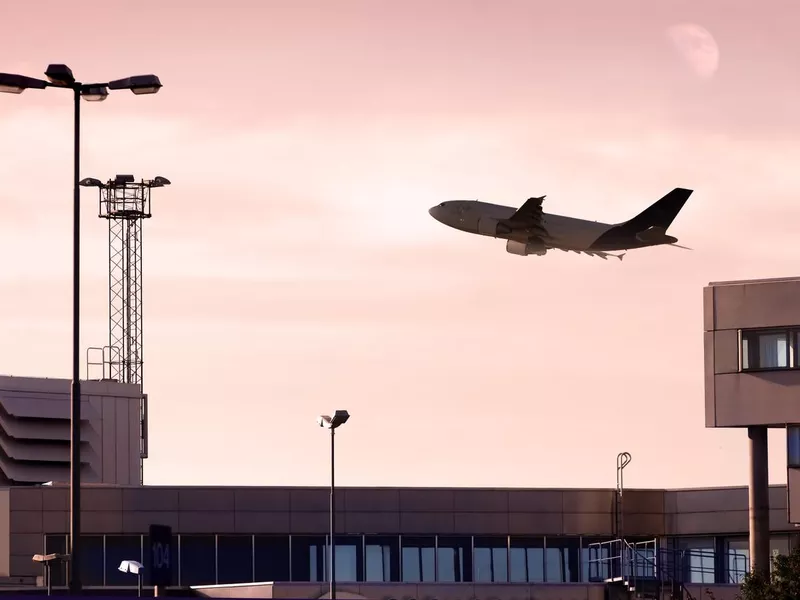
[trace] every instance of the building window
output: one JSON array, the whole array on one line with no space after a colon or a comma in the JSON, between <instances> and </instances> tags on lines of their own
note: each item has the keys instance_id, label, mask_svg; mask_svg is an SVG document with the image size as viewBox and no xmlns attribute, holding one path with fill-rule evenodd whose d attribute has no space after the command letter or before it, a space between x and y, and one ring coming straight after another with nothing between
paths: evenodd
<instances>
[{"instance_id":1,"label":"building window","mask_svg":"<svg viewBox=\"0 0 800 600\"><path fill-rule=\"evenodd\" d=\"M437 582L461 582L470 581L472 573L471 537L461 537L439 536L437 544Z\"/></svg>"},{"instance_id":2,"label":"building window","mask_svg":"<svg viewBox=\"0 0 800 600\"><path fill-rule=\"evenodd\" d=\"M44 553L49 554L53 553L66 554L67 550L67 536L64 534L56 534L52 535L45 535L44 544ZM52 566L50 575L52 579L51 583L53 587L67 586L67 576L66 563L62 562ZM44 570L43 577L46 577L46 570Z\"/></svg>"},{"instance_id":3,"label":"building window","mask_svg":"<svg viewBox=\"0 0 800 600\"><path fill-rule=\"evenodd\" d=\"M352 582L363 581L363 537L359 535L335 535L335 558L336 580L343 582Z\"/></svg>"},{"instance_id":4,"label":"building window","mask_svg":"<svg viewBox=\"0 0 800 600\"><path fill-rule=\"evenodd\" d=\"M618 564L619 560L612 558L618 555L620 550L619 545L615 540L610 540L599 538L582 538L582 545L580 554L581 570L581 582L601 582L612 577L612 565Z\"/></svg>"},{"instance_id":5,"label":"building window","mask_svg":"<svg viewBox=\"0 0 800 600\"><path fill-rule=\"evenodd\" d=\"M545 541L545 581L553 583L560 583L577 582L579 573L580 538L554 538L548 537Z\"/></svg>"},{"instance_id":6,"label":"building window","mask_svg":"<svg viewBox=\"0 0 800 600\"><path fill-rule=\"evenodd\" d=\"M163 557L169 561L171 574L171 579L172 585L178 585L179 563L179 551L178 536L173 534L168 552L168 556ZM152 545L150 541L149 534L145 534L142 539L143 541L143 563L146 567L150 565L152 550ZM147 586L152 586L151 570L145 567L143 580L143 584Z\"/></svg>"},{"instance_id":7,"label":"building window","mask_svg":"<svg viewBox=\"0 0 800 600\"><path fill-rule=\"evenodd\" d=\"M299 582L325 582L327 578L327 536L291 536L291 571L292 581Z\"/></svg>"},{"instance_id":8,"label":"building window","mask_svg":"<svg viewBox=\"0 0 800 600\"><path fill-rule=\"evenodd\" d=\"M537 583L544 582L544 538L521 538L511 537L509 553L509 578L512 583Z\"/></svg>"},{"instance_id":9,"label":"building window","mask_svg":"<svg viewBox=\"0 0 800 600\"><path fill-rule=\"evenodd\" d=\"M787 330L773 330L751 331L743 330L741 336L741 360L742 370L786 369L795 366L792 359L795 352L792 351L792 339L798 336Z\"/></svg>"},{"instance_id":10,"label":"building window","mask_svg":"<svg viewBox=\"0 0 800 600\"><path fill-rule=\"evenodd\" d=\"M137 586L137 578L134 574L120 572L119 567L123 560L134 560L143 564L142 557L142 535L106 535L105 540L105 586Z\"/></svg>"},{"instance_id":11,"label":"building window","mask_svg":"<svg viewBox=\"0 0 800 600\"><path fill-rule=\"evenodd\" d=\"M689 583L716 583L715 568L715 538L684 538L678 540L678 546L681 551L684 580Z\"/></svg>"},{"instance_id":12,"label":"building window","mask_svg":"<svg viewBox=\"0 0 800 600\"><path fill-rule=\"evenodd\" d=\"M800 468L800 426L796 425L790 425L786 427L787 445L787 467L792 468Z\"/></svg>"},{"instance_id":13,"label":"building window","mask_svg":"<svg viewBox=\"0 0 800 600\"><path fill-rule=\"evenodd\" d=\"M248 583L253 582L253 538L249 535L219 535L217 539L217 584Z\"/></svg>"},{"instance_id":14,"label":"building window","mask_svg":"<svg viewBox=\"0 0 800 600\"><path fill-rule=\"evenodd\" d=\"M508 538L504 537L489 538L485 537L476 537L474 541L473 560L473 582L508 582Z\"/></svg>"},{"instance_id":15,"label":"building window","mask_svg":"<svg viewBox=\"0 0 800 600\"><path fill-rule=\"evenodd\" d=\"M100 535L88 535L86 536L81 536L81 563L80 567L82 583L86 586L104 586L104 536Z\"/></svg>"},{"instance_id":16,"label":"building window","mask_svg":"<svg viewBox=\"0 0 800 600\"><path fill-rule=\"evenodd\" d=\"M415 583L420 582L434 582L436 578L436 572L435 537L408 537L404 536L401 540L402 581Z\"/></svg>"},{"instance_id":17,"label":"building window","mask_svg":"<svg viewBox=\"0 0 800 600\"><path fill-rule=\"evenodd\" d=\"M726 556L726 579L725 583L734 584L743 584L745 575L749 570L749 542L747 538L733 539L728 539L725 544Z\"/></svg>"},{"instance_id":18,"label":"building window","mask_svg":"<svg viewBox=\"0 0 800 600\"><path fill-rule=\"evenodd\" d=\"M180 586L212 585L216 583L216 540L214 535L181 535L179 540L180 546Z\"/></svg>"},{"instance_id":19,"label":"building window","mask_svg":"<svg viewBox=\"0 0 800 600\"><path fill-rule=\"evenodd\" d=\"M291 581L290 564L290 547L289 536L279 536L257 535L254 540L254 581L261 582Z\"/></svg>"},{"instance_id":20,"label":"building window","mask_svg":"<svg viewBox=\"0 0 800 600\"><path fill-rule=\"evenodd\" d=\"M399 555L399 536L365 536L365 582L395 582L400 580Z\"/></svg>"}]
</instances>

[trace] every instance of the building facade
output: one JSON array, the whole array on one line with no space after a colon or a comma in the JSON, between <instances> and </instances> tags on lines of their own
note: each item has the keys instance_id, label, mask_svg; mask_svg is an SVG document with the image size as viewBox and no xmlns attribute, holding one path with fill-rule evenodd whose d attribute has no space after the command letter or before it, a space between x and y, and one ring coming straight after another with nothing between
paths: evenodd
<instances>
[{"instance_id":1,"label":"building facade","mask_svg":"<svg viewBox=\"0 0 800 600\"><path fill-rule=\"evenodd\" d=\"M435 586L439 597L467 598L469 586L492 585L493 595L518 595L533 584L539 594L551 589L562 598L567 591L601 589L611 573L597 560L610 554L599 545L613 541L616 489L494 489L344 488L338 490L336 576L343 589L375 597L388 597L410 586ZM174 534L170 555L175 586L209 586L277 581L289 591L295 586L323 585L327 578L328 488L86 486L83 495L83 580L85 587L135 588L136 580L118 570L121 560L133 559L148 564L150 553L147 531L151 524L170 525ZM653 540L680 553L686 586L736 587L748 569L748 497L746 488L683 490L626 490L623 508L627 540L643 542ZM0 539L0 573L18 587L42 585L42 566L31 561L35 553L65 552L68 527L68 487L38 486L0 489L0 522L5 533ZM800 540L786 520L786 488L780 485L770 489L771 551L784 554ZM67 582L63 567L53 570L54 587Z\"/></svg>"},{"instance_id":2,"label":"building facade","mask_svg":"<svg viewBox=\"0 0 800 600\"><path fill-rule=\"evenodd\" d=\"M0 483L7 485L41 484L53 481L69 482L70 464L70 380L56 379L0 376ZM110 381L84 381L82 385L81 432L82 480L87 483L99 483L130 485L140 483L142 397L138 386Z\"/></svg>"}]
</instances>

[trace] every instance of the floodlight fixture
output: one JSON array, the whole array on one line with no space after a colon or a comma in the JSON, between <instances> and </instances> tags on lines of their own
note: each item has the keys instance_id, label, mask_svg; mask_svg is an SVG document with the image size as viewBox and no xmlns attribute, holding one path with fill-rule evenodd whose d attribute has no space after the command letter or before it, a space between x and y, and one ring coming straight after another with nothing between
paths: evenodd
<instances>
[{"instance_id":1,"label":"floodlight fixture","mask_svg":"<svg viewBox=\"0 0 800 600\"><path fill-rule=\"evenodd\" d=\"M49 84L45 81L21 75L16 74L0 73L0 93L7 93L20 94L27 89L45 89Z\"/></svg>"},{"instance_id":2,"label":"floodlight fixture","mask_svg":"<svg viewBox=\"0 0 800 600\"><path fill-rule=\"evenodd\" d=\"M149 74L147 75L139 75L111 81L108 84L109 89L113 90L124 89L128 89L133 93L137 95L154 94L158 92L162 86L160 79L155 75Z\"/></svg>"},{"instance_id":3,"label":"floodlight fixture","mask_svg":"<svg viewBox=\"0 0 800 600\"><path fill-rule=\"evenodd\" d=\"M141 598L142 592L142 578L144 567L140 562L133 560L124 560L119 564L118 570L124 573L129 573L137 576L137 586L138 594Z\"/></svg>"},{"instance_id":4,"label":"floodlight fixture","mask_svg":"<svg viewBox=\"0 0 800 600\"><path fill-rule=\"evenodd\" d=\"M50 64L45 72L45 74L51 84L55 86L64 87L69 87L75 83L75 78L71 69L66 64Z\"/></svg>"},{"instance_id":5,"label":"floodlight fixture","mask_svg":"<svg viewBox=\"0 0 800 600\"><path fill-rule=\"evenodd\" d=\"M331 429L335 429L344 424L348 421L350 416L347 410L336 410L333 416L326 415L322 415L317 418L317 422L320 427Z\"/></svg>"},{"instance_id":6,"label":"floodlight fixture","mask_svg":"<svg viewBox=\"0 0 800 600\"><path fill-rule=\"evenodd\" d=\"M106 100L108 96L108 90L105 86L99 85L92 85L90 86L82 86L80 93L84 100L92 102L97 102Z\"/></svg>"},{"instance_id":7,"label":"floodlight fixture","mask_svg":"<svg viewBox=\"0 0 800 600\"><path fill-rule=\"evenodd\" d=\"M59 564L70 560L70 554L53 553L48 554L35 554L32 558L33 561L44 565L45 569L45 573L47 593L49 597L52 593L52 579L51 572L53 564Z\"/></svg>"}]
</instances>

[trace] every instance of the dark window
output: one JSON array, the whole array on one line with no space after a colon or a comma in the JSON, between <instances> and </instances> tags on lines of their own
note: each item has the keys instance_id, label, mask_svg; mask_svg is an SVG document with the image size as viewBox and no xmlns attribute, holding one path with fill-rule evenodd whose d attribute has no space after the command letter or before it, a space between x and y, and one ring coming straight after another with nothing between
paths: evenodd
<instances>
[{"instance_id":1,"label":"dark window","mask_svg":"<svg viewBox=\"0 0 800 600\"><path fill-rule=\"evenodd\" d=\"M474 541L473 560L473 582L508 582L508 541L507 537L488 538L476 537Z\"/></svg>"},{"instance_id":2,"label":"dark window","mask_svg":"<svg viewBox=\"0 0 800 600\"><path fill-rule=\"evenodd\" d=\"M727 569L727 581L724 583L737 584L743 584L745 574L749 571L749 540L746 538L731 538L725 541L727 560L726 571Z\"/></svg>"},{"instance_id":3,"label":"dark window","mask_svg":"<svg viewBox=\"0 0 800 600\"><path fill-rule=\"evenodd\" d=\"M547 537L546 541L545 562L545 578L547 582L562 583L577 582L579 573L580 538L563 538Z\"/></svg>"},{"instance_id":4,"label":"dark window","mask_svg":"<svg viewBox=\"0 0 800 600\"><path fill-rule=\"evenodd\" d=\"M326 582L327 546L325 536L291 536L291 580L299 582Z\"/></svg>"},{"instance_id":5,"label":"dark window","mask_svg":"<svg viewBox=\"0 0 800 600\"><path fill-rule=\"evenodd\" d=\"M169 561L171 568L171 577L172 585L178 585L178 572L179 560L178 539L177 535L173 535L171 541L168 553L168 556L164 555L164 559ZM143 582L144 585L151 586L152 584L150 576L150 564L152 549L148 533L143 536L143 558L142 562L145 568Z\"/></svg>"},{"instance_id":6,"label":"dark window","mask_svg":"<svg viewBox=\"0 0 800 600\"><path fill-rule=\"evenodd\" d=\"M790 367L790 334L788 330L770 330L768 331L743 331L741 357L743 370L764 369L781 369Z\"/></svg>"},{"instance_id":7,"label":"dark window","mask_svg":"<svg viewBox=\"0 0 800 600\"><path fill-rule=\"evenodd\" d=\"M66 554L67 550L67 536L63 534L57 534L53 535L46 535L44 542L44 553L47 554L53 553ZM51 567L51 572L52 584L54 587L67 585L67 568L65 563L61 563ZM46 576L46 572L43 571L43 576Z\"/></svg>"},{"instance_id":8,"label":"dark window","mask_svg":"<svg viewBox=\"0 0 800 600\"><path fill-rule=\"evenodd\" d=\"M255 569L254 582L287 582L291 580L289 554L289 536L256 536L254 541L255 563Z\"/></svg>"},{"instance_id":9,"label":"dark window","mask_svg":"<svg viewBox=\"0 0 800 600\"><path fill-rule=\"evenodd\" d=\"M472 572L471 537L454 537L440 536L438 540L437 561L437 581L444 582L461 582L470 581Z\"/></svg>"},{"instance_id":10,"label":"dark window","mask_svg":"<svg viewBox=\"0 0 800 600\"><path fill-rule=\"evenodd\" d=\"M800 427L794 425L790 425L786 427L787 445L787 466L790 468L796 468L800 467Z\"/></svg>"},{"instance_id":11,"label":"dark window","mask_svg":"<svg viewBox=\"0 0 800 600\"><path fill-rule=\"evenodd\" d=\"M335 538L335 545L336 559L335 564L337 581L348 582L363 581L363 540L362 536L337 535Z\"/></svg>"},{"instance_id":12,"label":"dark window","mask_svg":"<svg viewBox=\"0 0 800 600\"><path fill-rule=\"evenodd\" d=\"M81 564L80 568L82 583L85 586L104 586L104 541L102 535L89 535L87 536L81 536Z\"/></svg>"},{"instance_id":13,"label":"dark window","mask_svg":"<svg viewBox=\"0 0 800 600\"><path fill-rule=\"evenodd\" d=\"M431 582L435 581L436 570L435 537L405 537L401 538L402 582Z\"/></svg>"},{"instance_id":14,"label":"dark window","mask_svg":"<svg viewBox=\"0 0 800 600\"><path fill-rule=\"evenodd\" d=\"M522 538L512 537L510 541L509 558L509 565L510 581L514 583L525 583L530 582L537 583L544 582L544 538Z\"/></svg>"},{"instance_id":15,"label":"dark window","mask_svg":"<svg viewBox=\"0 0 800 600\"><path fill-rule=\"evenodd\" d=\"M618 551L618 545L603 539L582 538L583 546L581 549L581 582L601 582L610 577L611 575L612 556Z\"/></svg>"},{"instance_id":16,"label":"dark window","mask_svg":"<svg viewBox=\"0 0 800 600\"><path fill-rule=\"evenodd\" d=\"M180 586L187 586L216 584L216 548L215 535L180 535Z\"/></svg>"},{"instance_id":17,"label":"dark window","mask_svg":"<svg viewBox=\"0 0 800 600\"><path fill-rule=\"evenodd\" d=\"M248 583L253 582L253 537L248 535L220 535L217 539L217 583L221 584L240 583Z\"/></svg>"},{"instance_id":18,"label":"dark window","mask_svg":"<svg viewBox=\"0 0 800 600\"><path fill-rule=\"evenodd\" d=\"M365 582L395 582L400 581L399 536L365 536Z\"/></svg>"},{"instance_id":19,"label":"dark window","mask_svg":"<svg viewBox=\"0 0 800 600\"><path fill-rule=\"evenodd\" d=\"M137 576L130 573L124 573L119 570L120 563L125 560L134 560L142 563L142 539L140 535L126 535L114 536L110 535L105 537L105 586L137 586Z\"/></svg>"}]
</instances>

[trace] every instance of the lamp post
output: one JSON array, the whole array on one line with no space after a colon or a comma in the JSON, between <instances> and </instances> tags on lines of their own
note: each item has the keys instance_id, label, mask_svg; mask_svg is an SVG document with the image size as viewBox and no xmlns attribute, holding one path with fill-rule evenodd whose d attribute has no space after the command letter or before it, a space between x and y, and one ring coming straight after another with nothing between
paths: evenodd
<instances>
[{"instance_id":1,"label":"lamp post","mask_svg":"<svg viewBox=\"0 0 800 600\"><path fill-rule=\"evenodd\" d=\"M133 560L123 560L120 564L118 568L120 572L133 574L137 576L137 593L138 597L142 597L142 578L144 567L140 562Z\"/></svg>"},{"instance_id":2,"label":"lamp post","mask_svg":"<svg viewBox=\"0 0 800 600\"><path fill-rule=\"evenodd\" d=\"M157 93L162 86L158 77L154 75L141 75L110 81L106 83L82 83L76 80L70 68L63 64L50 64L45 72L48 81L15 74L0 73L0 92L19 94L27 89L64 88L72 91L74 102L74 149L73 200L73 304L72 319L73 329L72 352L72 374L70 398L71 408L70 492L70 529L68 553L71 559L69 589L72 594L80 593L82 588L80 578L80 490L81 480L80 425L81 421L80 388L80 338L79 333L80 307L80 97L88 101L103 101L108 97L108 90L120 90L127 89L138 95Z\"/></svg>"},{"instance_id":3,"label":"lamp post","mask_svg":"<svg viewBox=\"0 0 800 600\"><path fill-rule=\"evenodd\" d=\"M317 420L319 426L330 430L331 436L331 450L330 454L331 468L330 501L330 558L329 562L330 568L330 574L329 578L330 586L329 596L331 600L335 600L336 596L335 581L336 583L335 566L335 455L335 430L340 426L347 422L350 416L346 410L336 410L333 416L325 415L321 415Z\"/></svg>"}]
</instances>

